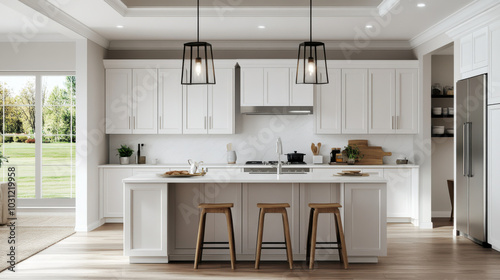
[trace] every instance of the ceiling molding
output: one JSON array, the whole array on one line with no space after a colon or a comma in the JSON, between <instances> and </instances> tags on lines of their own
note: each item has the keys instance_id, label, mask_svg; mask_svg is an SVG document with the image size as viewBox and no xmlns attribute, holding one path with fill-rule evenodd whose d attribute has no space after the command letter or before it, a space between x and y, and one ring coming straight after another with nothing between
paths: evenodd
<instances>
[{"instance_id":1,"label":"ceiling molding","mask_svg":"<svg viewBox=\"0 0 500 280\"><path fill-rule=\"evenodd\" d=\"M378 6L378 14L382 17L386 15L389 12L397 5L399 4L400 0L383 0Z\"/></svg>"},{"instance_id":2,"label":"ceiling molding","mask_svg":"<svg viewBox=\"0 0 500 280\"><path fill-rule=\"evenodd\" d=\"M29 39L30 42L73 42L76 40L73 38L71 38L59 33L45 33L41 34L38 34L35 36ZM10 37L14 34L0 34L0 42L7 42L12 43L12 38ZM22 33L18 35L22 36ZM17 35L19 34L15 34L13 35Z\"/></svg>"},{"instance_id":3,"label":"ceiling molding","mask_svg":"<svg viewBox=\"0 0 500 280\"><path fill-rule=\"evenodd\" d=\"M215 3L212 7L203 6L200 10L200 16L205 17L309 17L309 6L299 7L257 7L230 5L230 4L223 6ZM127 7L121 0L104 0L108 5L121 15L125 17L194 17L195 15L193 7L186 6L180 7ZM337 16L356 17L361 17L372 16L379 13L378 8L373 7L343 7L321 6L316 6L314 10L314 17L333 17ZM383 0L386 1L395 1L393 0Z\"/></svg>"},{"instance_id":4,"label":"ceiling molding","mask_svg":"<svg viewBox=\"0 0 500 280\"><path fill-rule=\"evenodd\" d=\"M465 21L451 29L446 32L447 35L454 39L457 39L472 31L481 27L489 24L496 20L500 19L500 2L496 7L490 8L484 12L477 15Z\"/></svg>"},{"instance_id":5,"label":"ceiling molding","mask_svg":"<svg viewBox=\"0 0 500 280\"><path fill-rule=\"evenodd\" d=\"M31 0L18 0L27 6L47 17L51 19L61 25L69 29L83 37L88 39L96 43L105 48L108 48L109 44L109 40L103 37L79 21L69 15L51 3L47 1Z\"/></svg>"},{"instance_id":6,"label":"ceiling molding","mask_svg":"<svg viewBox=\"0 0 500 280\"><path fill-rule=\"evenodd\" d=\"M210 41L214 50L291 50L296 51L300 42L291 40L283 41L236 41L232 40L228 41ZM166 51L181 50L185 41L161 40L135 40L131 41L125 40L121 40L117 41L111 41L109 45L109 50L164 50ZM322 41L326 44L327 50L397 50L410 50L411 46L408 41L371 41L368 46L358 47L356 41Z\"/></svg>"},{"instance_id":7,"label":"ceiling molding","mask_svg":"<svg viewBox=\"0 0 500 280\"><path fill-rule=\"evenodd\" d=\"M414 37L409 41L413 49L428 41L442 34L446 34L450 37L448 30L453 29L458 26L462 26L464 22L465 22L479 14L499 4L498 0L477 0L473 2L447 17L441 21Z\"/></svg>"}]
</instances>

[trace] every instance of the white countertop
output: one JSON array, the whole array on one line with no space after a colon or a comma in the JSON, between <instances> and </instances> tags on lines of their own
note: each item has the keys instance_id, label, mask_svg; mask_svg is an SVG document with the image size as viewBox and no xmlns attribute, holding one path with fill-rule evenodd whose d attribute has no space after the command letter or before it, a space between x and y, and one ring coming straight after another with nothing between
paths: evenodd
<instances>
[{"instance_id":1,"label":"white countertop","mask_svg":"<svg viewBox=\"0 0 500 280\"><path fill-rule=\"evenodd\" d=\"M381 177L370 174L370 176L355 176L351 177L341 176L335 176L331 174L317 174L313 173L301 174L284 174L280 175L272 174L253 174L238 172L209 172L204 176L182 177L175 177L163 178L159 176L150 174L138 175L124 179L123 183L208 183L385 183L388 181Z\"/></svg>"},{"instance_id":2,"label":"white countertop","mask_svg":"<svg viewBox=\"0 0 500 280\"><path fill-rule=\"evenodd\" d=\"M305 168L332 169L339 168L346 169L344 168L368 169L391 168L418 168L418 165L408 164L399 165L395 164L371 165L357 165L337 164L333 165L325 164L309 164L287 165L283 165L284 168ZM189 168L189 165L184 163L174 164L168 163L170 164L160 164L156 165L148 164L130 164L126 165L114 164L109 164L99 165L100 168L150 168L154 169L169 168ZM201 167L210 168L227 169L236 168L272 168L272 165L246 165L243 163L230 164L224 163L204 163Z\"/></svg>"}]
</instances>

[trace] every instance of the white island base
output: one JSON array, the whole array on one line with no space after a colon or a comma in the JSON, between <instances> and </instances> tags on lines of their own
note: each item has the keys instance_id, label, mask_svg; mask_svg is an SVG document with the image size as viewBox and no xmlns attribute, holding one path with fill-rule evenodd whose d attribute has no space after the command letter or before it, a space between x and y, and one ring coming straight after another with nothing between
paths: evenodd
<instances>
[{"instance_id":1,"label":"white island base","mask_svg":"<svg viewBox=\"0 0 500 280\"><path fill-rule=\"evenodd\" d=\"M377 176L362 177L340 177L324 174L259 175L236 172L209 173L203 177L177 178L162 178L149 175L136 176L124 179L124 254L129 257L130 263L167 263L171 261L193 261L194 257L200 212L198 208L198 203L218 203L229 202L234 203L233 216L237 261L251 261L255 260L258 219L257 203L288 203L292 206L287 209L289 218L294 261L304 261L306 257L306 244L309 213L308 203L340 203L349 263L378 263L378 256L387 256L386 233L386 180ZM216 214L207 214L205 242L227 241L228 237L225 216ZM266 215L264 227L264 242L283 242L283 230L281 215ZM319 218L317 242L336 242L333 215L321 214ZM203 260L229 260L229 251L204 249ZM262 260L277 260L286 261L285 250L270 250L263 250ZM316 260L338 260L337 250L325 249L316 251Z\"/></svg>"}]
</instances>

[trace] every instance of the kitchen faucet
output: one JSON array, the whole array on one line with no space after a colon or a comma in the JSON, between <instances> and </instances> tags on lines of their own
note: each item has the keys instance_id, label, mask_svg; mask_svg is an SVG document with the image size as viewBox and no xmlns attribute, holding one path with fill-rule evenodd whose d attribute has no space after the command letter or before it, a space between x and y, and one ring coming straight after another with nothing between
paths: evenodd
<instances>
[{"instance_id":1,"label":"kitchen faucet","mask_svg":"<svg viewBox=\"0 0 500 280\"><path fill-rule=\"evenodd\" d=\"M280 137L278 137L276 144L276 153L278 154L277 171L277 175L278 175L282 174L282 170L281 155L283 153L282 146L282 142Z\"/></svg>"}]
</instances>

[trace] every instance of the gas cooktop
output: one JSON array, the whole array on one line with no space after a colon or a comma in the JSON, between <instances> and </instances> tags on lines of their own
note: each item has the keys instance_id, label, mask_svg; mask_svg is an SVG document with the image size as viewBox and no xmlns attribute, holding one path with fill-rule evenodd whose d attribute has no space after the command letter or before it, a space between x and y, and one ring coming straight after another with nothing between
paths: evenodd
<instances>
[{"instance_id":1,"label":"gas cooktop","mask_svg":"<svg viewBox=\"0 0 500 280\"><path fill-rule=\"evenodd\" d=\"M244 164L249 165L275 165L279 162L277 161L248 161ZM284 161L280 162L284 165L307 164L304 162L282 162Z\"/></svg>"}]
</instances>

